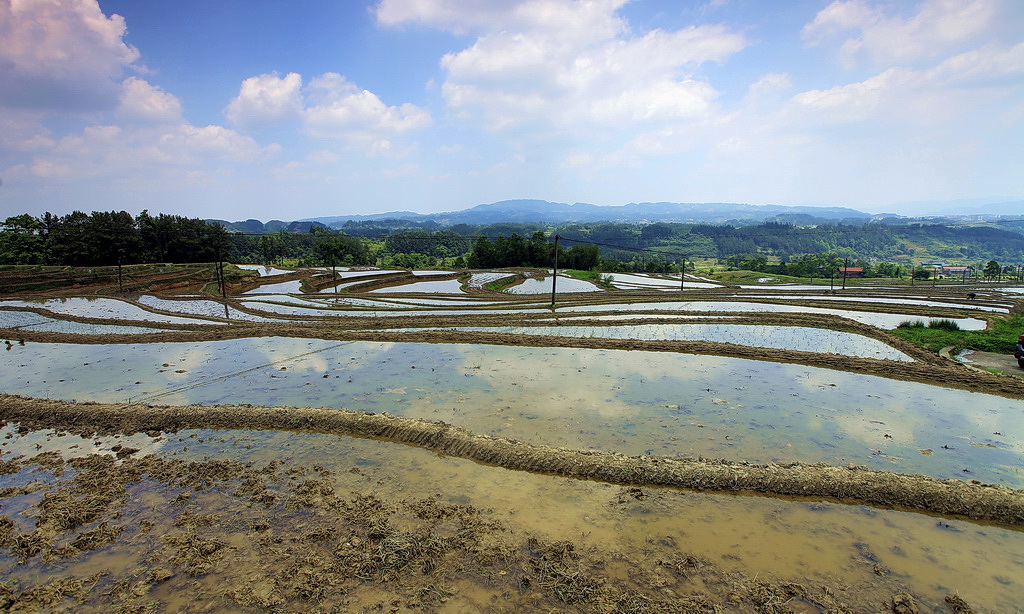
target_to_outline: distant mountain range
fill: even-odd
[[[773,221],[802,225],[818,223],[862,223],[872,220],[917,219],[894,214],[874,215],[846,207],[759,205],[732,203],[634,203],[618,206],[601,206],[584,203],[571,204],[522,199],[483,204],[459,211],[424,214],[407,211],[398,211],[365,215],[326,216],[290,221],[271,220],[265,224],[255,219],[238,222],[211,220],[237,232],[276,232],[280,230],[302,232],[317,224],[338,228],[351,221],[405,220],[419,224],[450,226],[458,224],[481,225],[504,223],[541,223],[545,224],[611,222],[630,223],[667,222],[747,225]],[[981,218],[1024,214],[1024,200],[984,205],[964,202],[954,209],[948,208],[952,203],[946,203],[946,211],[932,202],[934,215],[947,222],[952,218]]]
[[[843,207],[824,207],[738,204],[734,203],[632,203],[620,206],[601,206],[583,203],[568,204],[539,200],[507,200],[489,204],[483,204],[460,211],[427,214],[399,211],[380,214],[307,218],[300,221],[316,221],[332,226],[352,220],[356,221],[398,219],[420,222],[432,221],[442,225],[511,223],[578,223],[603,221],[614,222],[666,222],[721,223],[732,221],[755,223],[783,216],[805,216],[833,220],[871,218],[870,214]]]

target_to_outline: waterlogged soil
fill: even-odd
[[[716,495],[669,488],[624,486],[516,472],[376,440],[284,431],[186,430],[80,437],[62,430],[37,431],[23,425],[6,429],[0,457],[0,605],[11,612],[338,612],[523,612],[922,612],[1009,611],[1024,597],[1013,569],[1022,566],[1020,533],[996,526],[812,500],[794,501]],[[81,423],[79,434],[94,430]]]

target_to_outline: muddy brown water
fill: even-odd
[[[15,530],[4,534],[4,600],[17,611],[320,611],[393,611],[746,612],[891,611],[891,603],[909,598],[923,612],[950,612],[947,596],[964,599],[979,611],[1011,611],[1020,596],[1013,571],[1021,566],[1021,533],[996,526],[824,501],[791,501],[663,488],[632,487],[519,472],[378,440],[280,430],[194,430],[80,437],[62,432],[8,430],[2,441],[4,513],[17,521]],[[110,502],[78,511],[83,501]]]

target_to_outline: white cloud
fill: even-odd
[[[1005,47],[998,45],[989,45],[951,57],[928,72],[928,80],[938,85],[969,86],[980,85],[1005,84],[1008,79],[1019,81],[1024,72],[1024,43],[1019,43],[1011,47]]]
[[[407,150],[394,146],[392,140],[395,136],[421,130],[432,123],[429,112],[424,108],[408,103],[389,107],[375,93],[360,88],[340,74],[329,73],[313,78],[304,89],[302,77],[296,73],[290,73],[284,77],[273,74],[264,74],[244,80],[238,94],[224,111],[232,124],[249,131],[287,122],[300,122],[306,134],[319,138],[340,139],[361,147],[371,156],[386,155],[403,155]]]
[[[142,79],[131,77],[122,82],[122,88],[121,97],[117,112],[118,116],[123,120],[151,123],[180,123],[182,119],[182,107],[179,99]]]
[[[883,3],[871,0],[836,0],[816,15],[815,19],[804,27],[802,34],[809,43],[816,44],[845,36],[840,49],[840,58],[847,66],[854,66],[866,59],[878,64],[908,63],[923,59],[936,58],[957,50],[964,44],[979,41],[991,36],[997,22],[1005,12],[1005,0],[924,0],[917,5],[913,14],[905,17],[891,12],[905,4]]]
[[[811,90],[795,95],[792,100],[795,105],[809,111],[819,113],[833,122],[840,123],[863,120],[878,114],[879,109],[884,102],[891,101],[898,92],[903,91],[917,79],[916,75],[908,69],[893,68],[863,81],[835,87],[825,90]]]
[[[0,154],[7,152],[22,152],[46,149],[54,145],[50,131],[41,122],[41,113],[24,110],[6,109],[0,115]]]
[[[81,180],[101,178],[123,178],[127,176],[158,176],[167,168],[185,169],[202,168],[209,170],[225,164],[239,162],[250,163],[276,153],[277,146],[261,147],[251,138],[220,126],[198,127],[185,123],[175,125],[122,127],[114,125],[99,125],[86,127],[79,133],[63,137],[43,151],[36,153],[30,161],[7,169],[4,174],[28,182],[49,179]]]
[[[328,73],[312,80],[307,89],[308,105],[304,112],[306,127],[311,135],[319,137],[338,137],[374,143],[382,140],[381,135],[406,133],[424,128],[431,123],[430,112],[409,102],[398,106],[387,106],[372,92],[359,88],[337,73]]]
[[[277,123],[292,121],[300,117],[303,107],[301,91],[302,79],[298,73],[290,73],[283,77],[274,74],[265,74],[245,79],[242,84],[238,95],[229,104],[225,111],[225,115],[232,124],[250,130],[259,129]]]
[[[118,99],[120,78],[126,68],[139,58],[138,51],[122,41],[126,25],[120,15],[104,16],[96,0],[0,0],[0,107],[21,108],[57,111],[86,111],[110,109]]]
[[[744,37],[718,25],[695,26],[672,31],[653,30],[639,37],[628,36],[628,24],[614,13],[624,3],[553,1],[512,4],[499,32],[477,22],[473,14],[464,23],[487,29],[470,48],[443,56],[441,63],[447,77],[441,90],[449,107],[461,118],[497,130],[534,123],[538,130],[586,128],[693,117],[709,111],[719,92],[697,74],[702,63],[722,62],[748,45]],[[448,14],[436,11],[433,22]]]
[[[765,75],[749,86],[747,96],[747,103],[758,104],[776,98],[780,93],[793,88],[793,83],[789,74],[785,73],[770,73]]]
[[[788,112],[798,108],[799,119],[794,120],[794,125],[821,122],[832,124],[871,121],[888,124],[935,125],[971,115],[978,121],[977,109],[988,100],[1019,96],[1024,75],[1024,42],[1009,48],[996,45],[989,45],[950,57],[934,67],[922,70],[894,67],[862,81],[822,90],[805,91],[793,97]]]

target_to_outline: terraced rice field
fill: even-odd
[[[673,292],[662,279],[630,274],[610,290],[558,280],[556,305],[550,306],[550,277],[531,271],[507,292],[486,291],[485,284],[521,272],[339,271],[339,279],[360,281],[335,287],[329,270],[260,269],[224,300],[184,289],[179,293],[0,297],[0,331],[8,341],[0,376],[4,439],[0,439],[0,548],[6,599],[25,611],[404,611],[748,612],[891,611],[910,603],[920,611],[1013,612],[1024,599],[1024,381],[976,371],[908,345],[887,332],[902,320],[950,319],[979,328],[1020,300],[1015,288],[977,288],[978,300],[968,301],[961,285],[911,288],[727,287],[696,279],[686,291]]]

